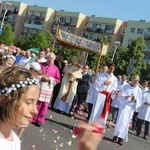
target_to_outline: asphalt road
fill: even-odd
[[[77,142],[76,138],[72,133],[72,129],[79,123],[79,119],[72,119],[69,117],[63,114],[57,113],[53,111],[49,110],[47,114],[46,123],[40,127],[37,127],[32,124],[29,125],[24,132],[21,139],[22,143],[22,147],[21,150],[77,150]],[[104,135],[103,139],[99,145],[98,150],[150,150],[150,136],[148,136],[148,140],[144,140],[142,137],[142,133],[139,137],[135,136],[135,133],[129,131],[129,140],[127,143],[123,142],[123,146],[118,145],[118,144],[111,142],[113,135],[114,128],[113,127],[109,129],[106,129],[106,133]]]

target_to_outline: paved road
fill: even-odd
[[[46,124],[42,125],[41,127],[37,127],[32,124],[25,130],[21,139],[22,141],[22,149],[20,150],[77,150],[77,143],[76,138],[72,133],[72,129],[77,125],[79,121],[76,119],[77,120],[72,119],[67,116],[66,115],[57,113],[53,111],[49,110],[47,115]],[[118,144],[110,142],[113,136],[113,132],[114,128],[110,128],[109,130],[107,129],[103,139],[99,145],[98,150],[150,150],[150,136],[148,136],[148,140],[144,140],[141,134],[141,137],[137,137],[133,132],[129,132],[129,140],[127,143],[123,142],[123,146],[119,146]]]

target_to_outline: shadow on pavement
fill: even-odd
[[[54,123],[61,126],[69,129],[72,130],[74,129],[74,126],[60,122],[46,118],[46,122],[47,121],[51,123]]]

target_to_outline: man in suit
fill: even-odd
[[[80,106],[81,108],[86,100],[87,94],[87,93],[89,89],[90,85],[91,76],[88,72],[89,70],[89,66],[87,65],[86,64],[83,68],[82,78],[77,78],[78,83],[76,97],[75,96],[74,100],[72,104],[72,108],[71,106],[70,112],[71,116],[74,116],[80,108]],[[74,108],[75,104],[76,106],[74,110]]]
[[[63,75],[63,70],[65,66],[65,65],[62,61],[62,54],[58,54],[54,62],[54,66],[55,65],[58,67],[60,75],[60,83],[56,84],[53,91],[53,96],[51,102],[51,109],[53,109],[54,104],[56,100],[58,93],[60,89],[62,79]]]

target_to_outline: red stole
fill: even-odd
[[[111,93],[106,91],[101,91],[103,92],[99,92],[101,93],[105,95],[106,95],[105,103],[103,109],[102,113],[100,117],[101,118],[105,118],[106,113],[108,112],[110,108],[111,98]]]

